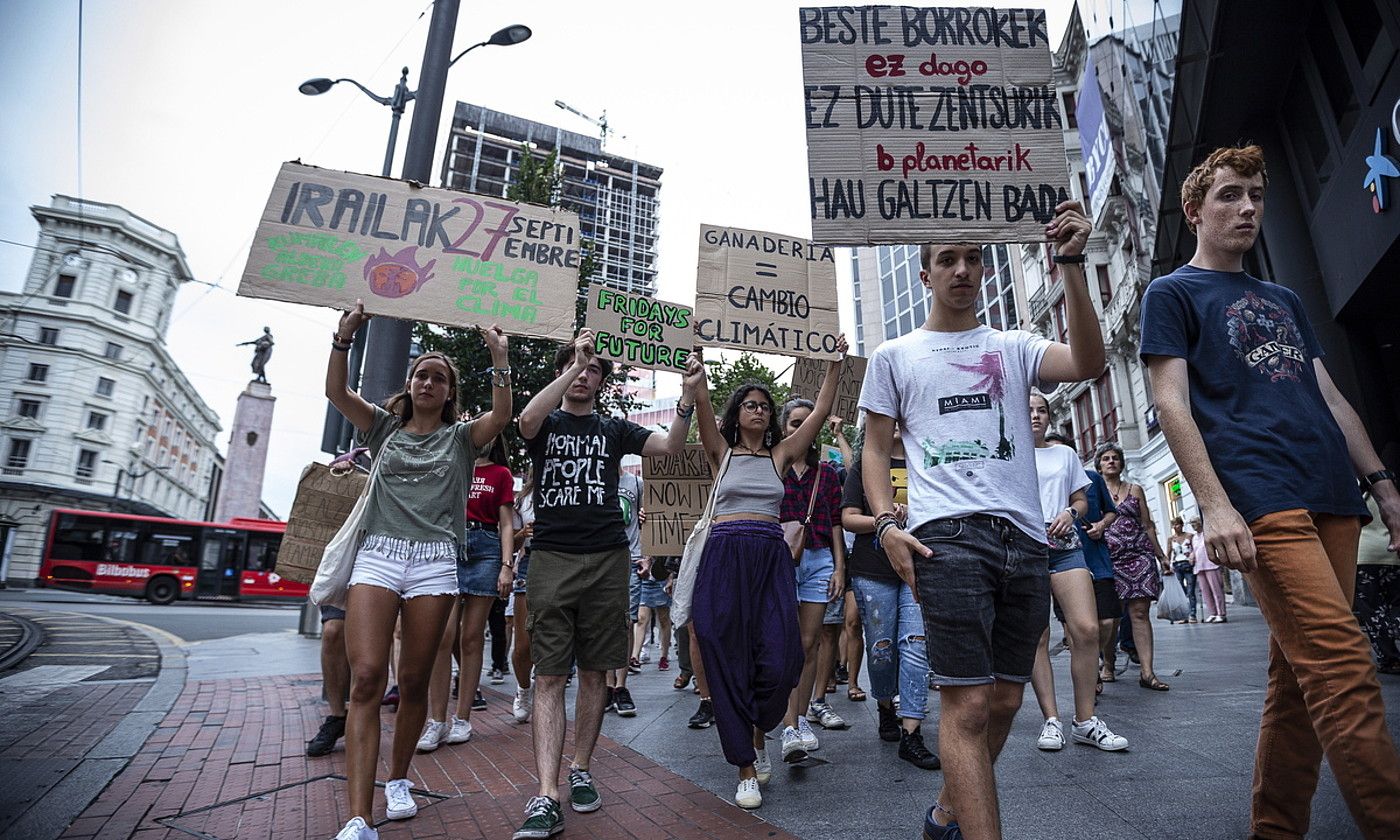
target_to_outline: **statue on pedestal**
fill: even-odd
[[[235,346],[254,346],[254,354],[251,364],[252,371],[256,376],[255,382],[268,384],[265,372],[267,362],[271,355],[274,343],[270,328],[265,326],[263,331],[263,335],[253,340],[241,343]]]

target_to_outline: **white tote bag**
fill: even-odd
[[[685,625],[690,618],[694,589],[703,552],[712,523],[713,510],[717,489],[727,469],[732,452],[732,447],[726,454],[718,475],[712,485],[712,489],[705,508],[686,542],[672,595],[670,613],[673,626],[679,628]]]
[[[369,476],[362,491],[342,526],[326,545],[309,592],[310,602],[320,605],[344,607],[359,542],[359,536],[370,490],[377,479],[380,459],[375,457]]]

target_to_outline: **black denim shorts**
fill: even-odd
[[[933,520],[919,526],[912,534],[934,552],[930,558],[914,557],[917,587],[925,626],[931,679],[934,685],[955,686],[991,684],[996,681],[1029,682],[1038,643],[1050,616],[1048,548],[1006,519],[985,515],[970,516]]]

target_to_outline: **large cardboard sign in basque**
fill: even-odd
[[[695,343],[693,307],[658,300],[650,296],[626,293],[600,284],[590,284],[584,325],[595,332],[595,352],[601,357],[632,366],[683,373]]]
[[[695,315],[700,345],[803,357],[836,358],[839,326],[834,249],[783,234],[701,225]]]
[[[643,553],[653,557],[678,556],[682,554],[687,538],[702,514],[709,496],[713,479],[708,459],[701,444],[688,444],[678,455],[643,457],[643,508],[646,512],[646,520],[642,527]]]
[[[1068,198],[1068,174],[1063,139],[1064,121],[1053,77],[1045,14],[1043,9],[868,7],[807,7],[799,10],[813,239],[827,244],[848,245],[978,241],[1041,241],[1056,204]]]
[[[346,309],[362,298],[368,313],[457,326],[499,325],[507,333],[567,341],[573,336],[580,250],[578,215],[563,210],[510,202],[503,199],[413,185],[409,182],[285,163],[279,172],[258,227],[239,289],[239,295]]]

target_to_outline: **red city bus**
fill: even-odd
[[[310,586],[280,577],[274,570],[285,522],[237,518],[225,524],[70,509],[53,510],[38,582],[42,586],[145,598],[155,604],[169,604],[178,598],[223,600],[274,599],[294,601],[306,598]]]

